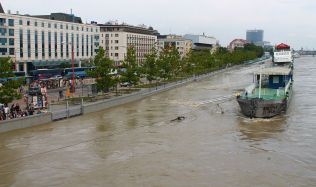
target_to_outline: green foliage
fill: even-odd
[[[96,78],[97,86],[98,90],[102,90],[102,91],[106,92],[117,83],[117,79],[113,78],[114,77],[110,74],[114,69],[114,62],[105,56],[105,52],[103,48],[101,46],[100,48],[97,55],[95,57],[93,61],[94,67],[95,65],[95,70],[91,71],[88,71],[88,75],[92,77]]]
[[[122,71],[121,74],[121,82],[127,82],[134,85],[137,85],[140,79],[140,70],[141,70],[138,65],[136,59],[136,51],[134,47],[129,47],[127,50],[127,56],[123,64],[123,68],[125,68],[125,71]]]
[[[262,57],[264,54],[264,49],[262,47],[254,45],[255,44],[245,44],[244,46],[244,50],[246,51],[250,51],[255,52],[257,57]]]
[[[177,49],[173,46],[172,47],[168,47],[164,48],[159,57],[158,64],[158,70],[160,77],[166,80],[178,75],[181,71],[182,70],[181,63],[181,58],[179,53]]]
[[[155,80],[158,73],[158,66],[157,68],[158,59],[157,50],[154,48],[152,48],[151,52],[145,56],[145,61],[142,66],[142,72],[146,77],[146,78],[150,83],[154,80]]]
[[[69,63],[62,62],[59,66],[61,68],[70,68],[73,66]]]
[[[9,103],[16,99],[20,99],[21,98],[21,94],[16,90],[22,85],[22,79],[20,80],[9,80],[3,83],[2,82],[2,86],[0,86],[0,103]],[[14,75],[11,68],[12,68],[12,64],[10,58],[0,58],[0,78],[3,78],[14,77]]]

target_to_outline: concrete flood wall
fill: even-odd
[[[12,131],[14,130],[26,128],[40,125],[50,123],[52,120],[51,113],[46,113],[42,114],[34,115],[31,116],[20,118],[10,120],[6,121],[1,121],[0,124],[0,133]]]

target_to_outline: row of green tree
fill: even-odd
[[[181,57],[178,51],[175,47],[168,47],[164,49],[159,53],[154,47],[150,53],[146,55],[145,60],[141,65],[137,63],[136,54],[136,50],[132,47],[127,49],[127,55],[122,67],[123,68],[118,69],[120,76],[112,76],[116,68],[113,61],[106,57],[104,49],[100,48],[99,52],[93,60],[92,65],[96,67],[94,71],[88,72],[89,75],[96,78],[97,85],[98,89],[105,92],[116,85],[121,82],[128,83],[132,85],[137,85],[140,81],[140,77],[144,77],[151,83],[152,81],[171,80],[180,77],[185,77],[209,72],[228,66],[239,64],[262,56],[264,52],[263,49],[252,44],[248,44],[243,48],[230,52],[225,48],[220,48],[213,54],[208,50],[192,51],[184,58]],[[17,89],[21,86],[23,81],[17,80],[11,80],[0,83],[0,103],[10,103],[15,99],[22,98]],[[12,63],[10,58],[0,58],[0,80],[13,76]]]
[[[118,71],[120,76],[113,76],[112,72],[115,70],[114,62],[105,56],[105,52],[103,48],[100,49],[93,61],[93,65],[97,68],[95,70],[89,73],[89,75],[96,78],[97,86],[99,90],[106,91],[118,84],[120,82],[128,83],[132,85],[136,85],[140,82],[140,77],[145,77],[151,83],[152,81],[171,80],[175,78],[184,77],[205,73],[223,68],[229,66],[240,64],[247,61],[255,59],[262,56],[264,52],[263,48],[250,44],[246,44],[244,48],[235,49],[232,53],[225,48],[220,48],[213,54],[208,50],[191,51],[185,58],[181,58],[180,54],[175,47],[166,47],[159,53],[154,47],[150,53],[145,56],[145,61],[141,64],[137,64],[136,51],[133,47],[128,48],[127,55],[122,67]]]

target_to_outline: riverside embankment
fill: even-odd
[[[51,110],[46,113],[27,117],[23,118],[17,118],[17,119],[0,122],[0,133],[20,129],[46,124],[53,121],[64,119],[77,116],[99,111],[124,104],[137,101],[153,95],[186,85],[195,81],[199,81],[209,77],[217,75],[246,65],[238,65],[236,66],[230,67],[213,72],[185,79],[151,88],[142,89],[139,91],[129,94],[121,96],[103,100],[88,103],[80,102],[75,105],[71,106],[67,104],[63,105]],[[263,62],[268,60],[264,60],[262,61],[257,61],[257,63]]]

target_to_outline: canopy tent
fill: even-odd
[[[290,49],[290,46],[286,44],[282,43],[277,45],[276,44],[276,49]]]

